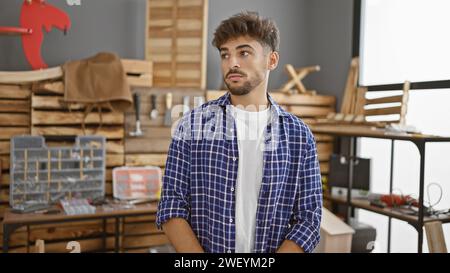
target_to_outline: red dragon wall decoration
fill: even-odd
[[[20,27],[0,27],[0,34],[20,34],[22,39],[22,43],[25,55],[33,70],[43,69],[48,67],[41,55],[41,49],[44,38],[44,30],[49,33],[54,26],[65,33],[71,28],[71,22],[69,16],[63,11],[45,2],[45,0],[25,0],[22,5],[20,17]]]

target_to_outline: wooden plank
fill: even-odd
[[[130,86],[131,87],[145,87],[149,88],[152,86],[153,82],[153,77],[150,75],[143,75],[139,76],[129,76],[127,77],[128,83]]]
[[[54,126],[44,127],[35,126],[31,128],[31,134],[35,135],[52,136],[72,136],[83,135],[83,131],[80,126],[76,127],[63,126],[59,127]],[[92,127],[86,127],[86,134],[90,135],[96,133],[96,135],[100,135],[104,136],[108,139],[123,139],[124,135],[124,130],[123,126],[113,126],[109,127],[103,126],[99,129],[97,129],[97,126]]]
[[[90,252],[102,249],[102,239],[88,239],[86,240],[79,240],[81,251],[82,253],[86,252]],[[54,243],[45,243],[45,253],[69,253],[70,251],[66,249],[68,241],[64,242]],[[27,253],[27,247],[20,247],[18,248],[10,249],[9,253]],[[114,237],[110,235],[107,239],[107,248],[111,250],[114,246]]]
[[[355,96],[356,88],[358,84],[359,72],[359,59],[358,57],[354,57],[351,61],[351,62],[344,92],[344,96],[342,102],[340,112],[346,114],[352,114],[350,110],[351,109],[354,102]]]
[[[147,247],[161,245],[170,243],[167,237],[163,234],[156,234],[158,235],[146,236],[140,236],[124,237],[122,243],[123,241],[123,247],[125,248],[140,247]]]
[[[123,140],[119,141],[108,140],[107,142],[106,140],[106,153],[109,154],[124,154],[124,144]],[[49,147],[70,147],[74,145],[74,143],[72,142],[58,141],[46,141],[46,145]]]
[[[10,179],[9,170],[5,170],[7,171],[2,171],[2,174],[0,178],[0,187],[3,186],[9,186],[10,182]],[[0,219],[2,216],[2,214],[0,214]]]
[[[304,117],[302,116],[311,117],[323,117],[327,116],[327,114],[336,110],[332,107],[325,107],[305,106],[281,106],[284,108],[289,112],[297,116]]]
[[[149,223],[129,224],[125,224],[123,229],[125,238],[128,235],[142,235],[150,233],[157,235],[163,234],[163,231],[159,230],[157,227],[155,222],[151,222],[153,223]]]
[[[0,202],[4,203],[8,203],[9,201],[9,188],[0,188]]]
[[[323,161],[324,162],[320,162],[320,169],[322,174],[328,174],[329,172],[329,162]]]
[[[0,84],[20,84],[29,83],[46,80],[61,78],[63,74],[61,67],[57,67],[53,68],[43,69],[33,71],[17,72],[0,72]]]
[[[333,96],[315,95],[295,94],[289,95],[278,92],[269,92],[270,96],[279,104],[286,105],[297,105],[320,106],[329,106],[334,107],[337,99]],[[207,101],[213,100],[217,99],[226,93],[228,91],[222,90],[207,90]]]
[[[9,171],[10,165],[10,156],[9,154],[7,155],[0,155],[0,160],[2,161],[1,168],[3,171],[1,172],[5,171]]]
[[[142,125],[142,130],[144,135],[139,137],[139,139],[171,139],[172,137],[171,131],[171,127],[159,127],[149,126],[148,127],[146,123]],[[126,124],[126,138],[127,140],[133,138],[128,134],[136,129],[135,128],[134,120],[130,118],[129,120],[130,122]]]
[[[62,102],[63,97],[61,96],[43,96],[33,95],[31,101],[31,107],[34,109],[60,110],[68,110],[67,106]],[[70,109],[73,110],[81,110],[85,108],[84,105],[80,104],[70,104]]]
[[[166,153],[168,150],[171,140],[169,139],[157,139],[150,141],[144,141],[144,143],[141,139],[137,138],[131,138],[126,140],[125,147],[126,154],[133,153],[141,154],[144,153]]]
[[[90,221],[85,223],[80,222],[64,223],[62,224],[54,223],[50,225],[38,225],[30,227],[30,240],[33,241],[39,239],[47,241],[48,240],[61,240],[74,238],[79,237],[83,237],[99,235],[102,233],[103,226],[101,221]],[[10,239],[12,244],[15,245],[26,242],[27,238],[27,231],[21,232],[15,232],[11,235]],[[107,225],[107,231],[112,232],[114,231],[114,224],[111,220]]]
[[[424,225],[426,233],[429,250],[430,253],[447,253],[447,248],[446,246],[444,234],[441,221],[432,221],[434,222],[425,223],[425,225]]]
[[[364,107],[366,103],[366,96],[367,88],[365,87],[358,87],[357,89],[355,106],[352,112],[353,113],[356,115],[363,115],[364,113]]]
[[[272,97],[278,104],[289,105],[299,105],[322,106],[329,106],[334,107],[336,102],[336,98],[334,96],[314,95],[300,94],[296,94],[288,95],[280,93],[271,92],[269,93]]]
[[[128,166],[155,166],[164,167],[166,163],[167,157],[167,153],[163,153],[165,154],[127,154],[125,157],[125,164]]]
[[[106,152],[109,154],[124,154],[125,152],[125,146],[124,141],[107,141],[106,144]]]
[[[9,113],[29,113],[30,111],[30,102],[27,100],[0,100],[0,112]]]
[[[314,139],[315,137],[316,142],[330,142],[334,140],[334,138],[333,137],[329,135],[319,134],[314,134]]]
[[[401,103],[403,98],[403,96],[401,95],[396,95],[398,96],[380,97],[381,98],[366,99],[366,105],[375,104],[393,103]]]
[[[365,109],[364,111],[364,115],[367,116],[385,115],[396,114],[401,114],[401,112],[402,108],[400,106],[396,106],[394,107],[379,108],[373,109]]]
[[[44,111],[32,110],[32,121],[33,125],[75,125],[82,124],[83,120],[84,113],[78,112],[64,112]],[[102,125],[119,125],[124,123],[124,114],[115,112],[111,112],[109,113],[102,113]],[[87,115],[85,121],[84,119],[85,124],[100,124],[100,116],[98,112],[92,112]]]
[[[16,135],[30,134],[30,130],[29,128],[11,127],[2,127],[0,130],[0,140],[8,140],[12,137]]]
[[[10,141],[0,141],[0,155],[6,155],[10,154]]]
[[[32,88],[33,92],[34,93],[39,94],[44,93],[50,93],[55,94],[64,95],[64,85],[62,81],[56,81],[54,82],[43,82],[34,84]]]
[[[31,91],[29,87],[25,86],[13,85],[4,85],[0,84],[0,99],[27,99],[31,96]]]
[[[125,156],[122,154],[107,154],[106,157],[106,166],[108,167],[112,167],[123,166],[125,162]]]
[[[153,66],[151,62],[142,60],[126,59],[122,59],[122,63],[123,67],[127,74],[146,74],[151,75],[153,72]]]
[[[13,113],[0,113],[0,126],[30,126],[30,118],[29,114],[25,114],[19,113],[21,114]]]
[[[333,151],[333,144],[331,143],[319,143],[316,145],[318,154],[331,154]]]

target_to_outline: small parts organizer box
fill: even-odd
[[[160,167],[148,166],[145,167],[117,167],[113,169],[113,194],[115,198],[123,200],[140,199],[158,199],[160,195],[162,174]]]
[[[73,147],[48,147],[43,136],[16,136],[11,139],[10,196],[10,206],[20,209],[41,204],[54,204],[65,198],[78,198],[95,199],[104,197],[105,191],[105,138],[101,136],[78,136]]]

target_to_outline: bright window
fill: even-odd
[[[403,83],[406,79],[412,82],[450,80],[450,36],[448,32],[450,21],[448,14],[450,7],[450,1],[446,0],[363,0],[361,6],[361,32],[360,47],[361,71],[360,84],[365,86],[398,83]],[[437,90],[411,90],[408,106],[407,125],[413,125],[425,133],[441,135],[450,135],[450,89],[441,89]],[[412,194],[417,197],[419,184],[419,152],[412,143],[396,140],[394,164],[394,193]],[[443,192],[442,201],[434,208],[439,209],[450,208],[450,143],[437,143],[426,145],[425,199],[427,203],[427,184],[436,183],[441,185]],[[372,158],[372,192],[389,193],[390,141],[363,138],[360,142],[360,156]],[[408,223],[392,220],[391,252],[417,252],[417,232]],[[362,210],[358,210],[360,221],[374,225],[377,229],[377,238],[375,252],[387,252],[387,217]],[[436,186],[429,187],[431,203],[435,202],[440,195]],[[447,245],[450,245],[450,225],[443,225]],[[427,251],[426,236],[424,236],[424,252]],[[379,92],[369,93],[369,96],[375,96]]]

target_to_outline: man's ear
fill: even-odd
[[[268,69],[272,71],[273,70],[277,68],[279,60],[279,53],[275,51],[273,51],[269,53],[269,58]]]

